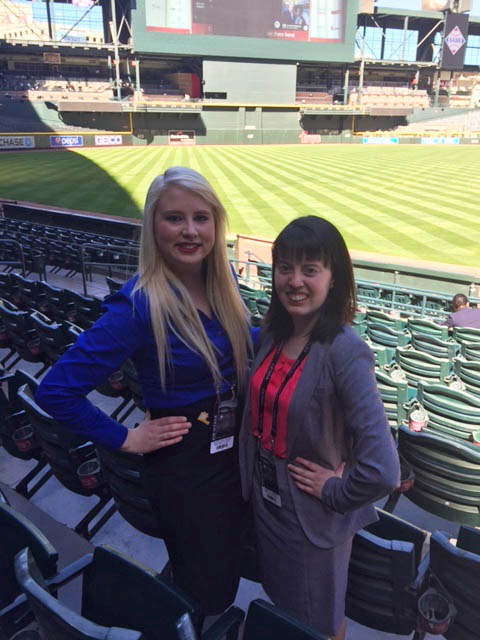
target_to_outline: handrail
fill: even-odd
[[[11,265],[13,269],[17,265],[21,266],[22,272],[22,276],[25,277],[26,269],[25,261],[25,257],[23,247],[20,242],[19,242],[10,238],[8,239],[0,239],[0,243],[11,245],[16,245],[19,251],[21,259],[20,261],[1,261],[0,259],[0,264],[5,265]]]
[[[84,294],[88,296],[87,287],[87,269],[91,272],[93,267],[107,268],[110,277],[112,274],[112,268],[119,269],[125,269],[125,273],[136,270],[138,262],[138,253],[134,251],[137,248],[127,245],[123,246],[101,243],[90,243],[83,243],[80,247],[80,252],[81,268]],[[100,251],[103,251],[127,258],[124,262],[112,262],[88,260],[88,250],[96,249]],[[132,258],[136,259],[132,265]]]

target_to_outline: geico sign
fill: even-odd
[[[117,145],[122,145],[122,135],[95,135],[95,145],[102,145],[106,146]]]

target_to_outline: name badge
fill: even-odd
[[[218,453],[229,449],[233,447],[234,443],[236,427],[236,420],[237,398],[233,398],[226,400],[220,400],[217,404],[213,420],[212,437],[210,445],[210,454]]]
[[[261,484],[261,489],[263,498],[281,508],[282,503],[279,490],[275,465],[273,461],[262,451],[260,451],[258,456]]]

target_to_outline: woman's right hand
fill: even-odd
[[[129,429],[127,436],[120,450],[131,453],[147,453],[176,444],[182,440],[192,426],[185,416],[170,416],[156,419],[152,419],[149,411],[147,410],[144,420],[134,429]]]

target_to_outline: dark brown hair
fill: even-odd
[[[297,262],[305,260],[321,260],[326,267],[331,268],[333,285],[320,311],[319,318],[311,333],[311,339],[321,342],[330,342],[344,325],[353,321],[356,306],[355,285],[351,260],[343,238],[335,226],[323,218],[311,215],[295,219],[282,230],[274,242],[272,249],[273,277],[278,260]],[[279,342],[290,337],[293,331],[293,322],[289,314],[281,303],[273,283],[270,307],[265,318],[265,329],[273,335],[275,342]]]

